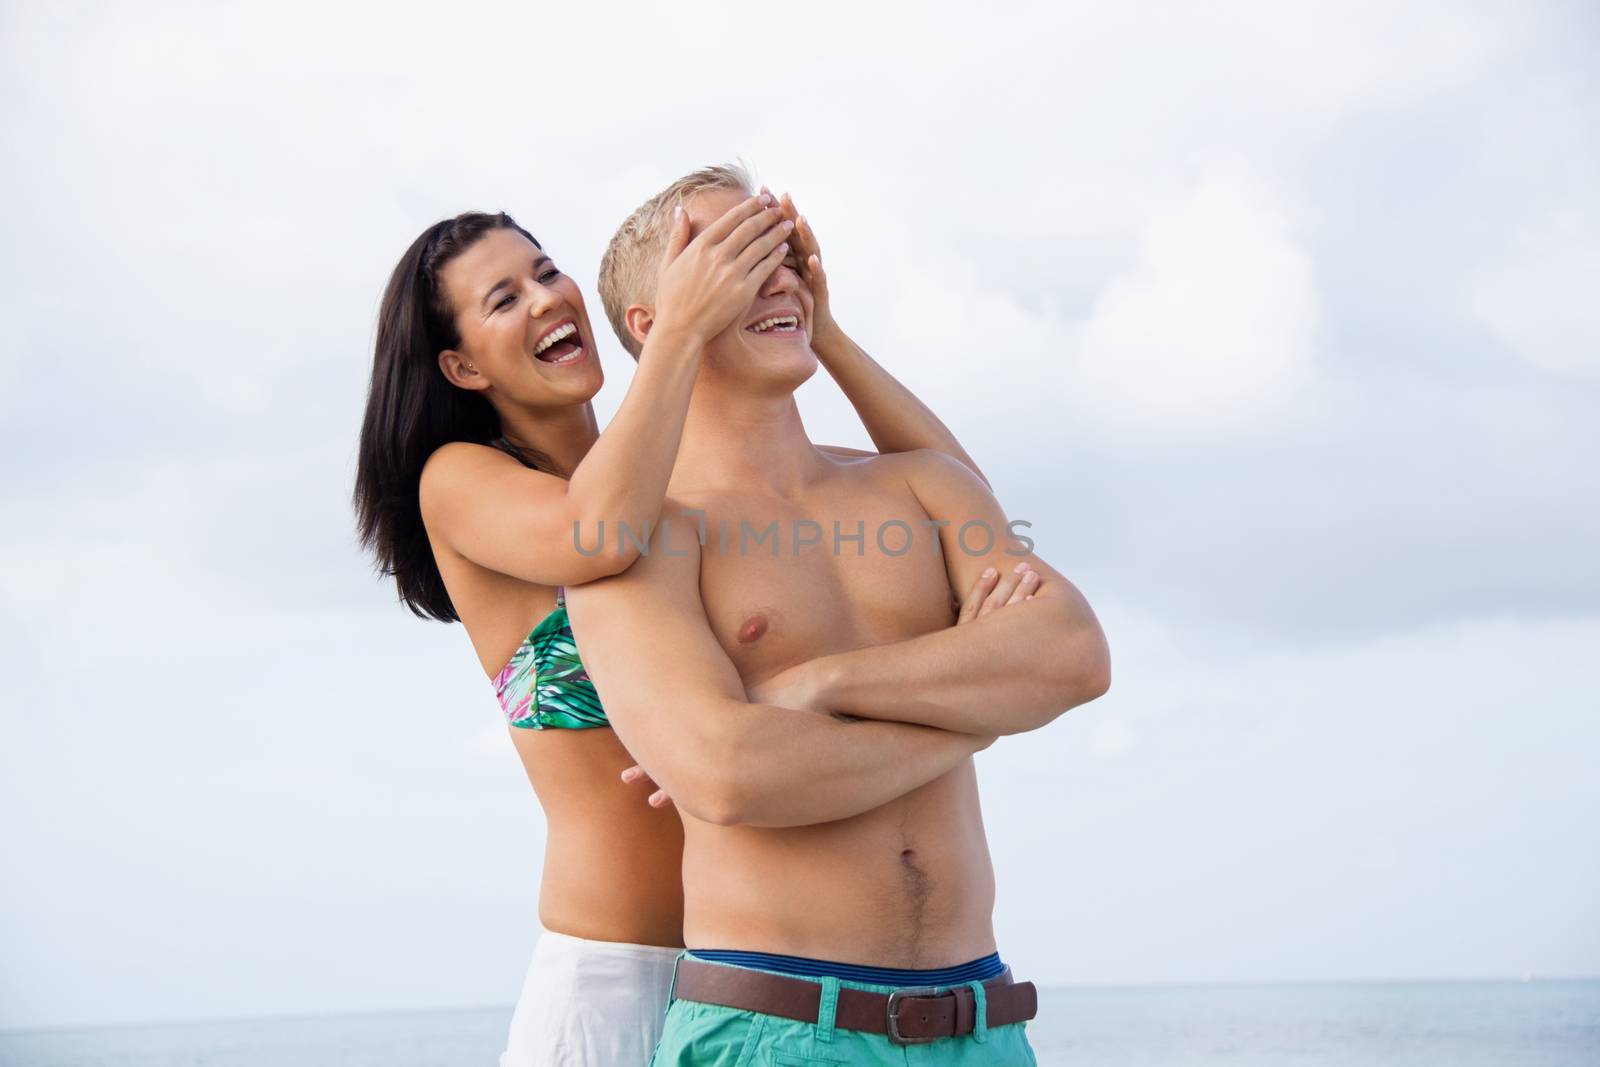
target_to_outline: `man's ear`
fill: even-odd
[[[641,348],[653,326],[654,318],[653,308],[640,305],[631,305],[626,309],[624,319],[629,332]]]
[[[444,376],[451,384],[464,389],[475,391],[485,390],[489,387],[489,383],[464,354],[454,349],[447,349],[440,352],[438,359],[438,364]]]

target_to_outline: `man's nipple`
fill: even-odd
[[[748,617],[740,627],[737,633],[737,641],[741,644],[749,644],[759,639],[767,632],[769,625],[767,617],[763,614],[757,613]]]

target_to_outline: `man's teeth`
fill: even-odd
[[[574,323],[567,323],[555,329],[541,340],[534,351],[534,355],[538,356],[556,343],[573,335],[577,332]]]
[[[798,328],[798,319],[794,316],[779,316],[762,321],[749,328],[754,332],[761,333],[775,328],[783,330],[792,330]]]

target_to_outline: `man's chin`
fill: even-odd
[[[756,353],[744,364],[745,378],[757,387],[782,387],[792,391],[811,378],[818,369],[819,361],[808,344],[784,353]]]

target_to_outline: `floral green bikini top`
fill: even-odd
[[[497,695],[511,726],[530,729],[583,729],[609,726],[608,720],[595,689],[580,658],[568,618],[563,589],[558,587],[555,609],[535,626],[493,681]]]

